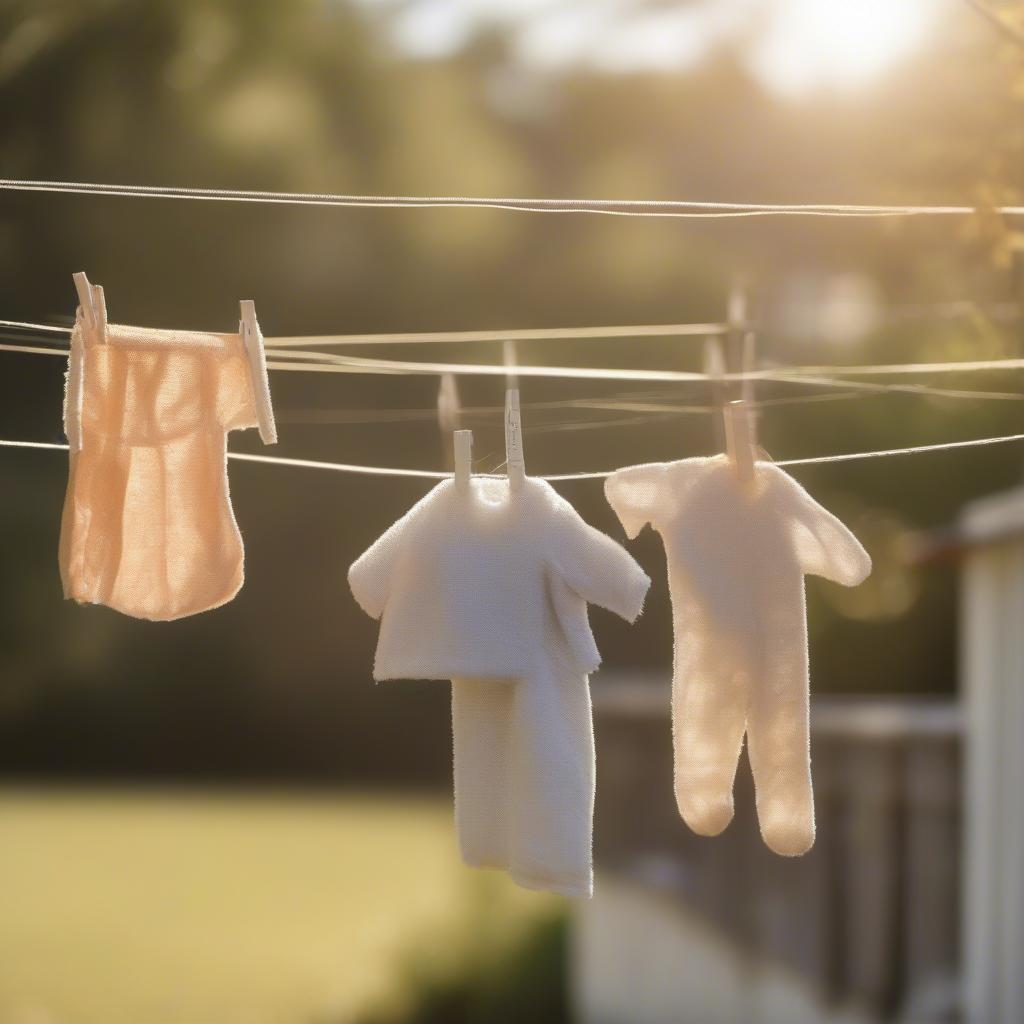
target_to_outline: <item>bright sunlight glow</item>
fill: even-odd
[[[475,28],[488,25],[510,34],[514,50],[526,64],[553,70],[584,63],[609,71],[677,70],[692,66],[720,46],[737,45],[755,72],[772,89],[798,95],[821,87],[848,90],[864,86],[927,43],[929,30],[949,8],[952,0],[692,0],[688,3],[636,5],[617,0],[417,0],[398,18],[394,29],[397,42],[407,52],[421,57],[442,58],[467,42]],[[362,0],[369,4],[386,4],[390,0]]]
[[[866,84],[921,46],[941,4],[936,0],[776,0],[765,34],[754,44],[754,65],[772,84],[786,92],[804,92],[816,86],[824,85],[847,89]]]

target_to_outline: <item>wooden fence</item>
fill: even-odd
[[[796,1022],[798,1003],[807,1020],[934,1022],[959,1020],[960,714],[954,702],[817,699],[812,712],[812,752],[818,832],[814,850],[800,859],[781,858],[764,847],[757,828],[749,766],[742,758],[736,784],[736,818],[719,838],[698,838],[679,818],[673,798],[667,680],[616,678],[595,684],[598,763],[595,851],[597,895],[577,916],[573,971],[578,1017],[587,1024],[615,1024],[628,1011],[630,1024]],[[703,963],[707,982],[720,991],[698,991],[705,982],[681,961],[675,979],[661,949],[643,955],[644,936],[673,931],[678,920],[678,957]],[[661,924],[642,925],[641,903],[655,909]],[[636,998],[627,1011],[616,1005],[616,994],[630,989]],[[643,992],[651,992],[651,1006],[645,1010]],[[661,964],[656,977],[644,964]],[[697,943],[708,944],[695,961]]]

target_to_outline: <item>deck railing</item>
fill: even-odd
[[[931,1022],[958,1020],[960,828],[960,714],[954,701],[818,698],[812,709],[812,755],[818,832],[814,849],[803,858],[789,859],[772,854],[760,840],[753,803],[753,788],[745,755],[737,775],[735,819],[721,836],[711,839],[694,836],[677,815],[673,794],[667,682],[619,676],[594,685],[598,762],[595,855],[598,880],[618,878],[698,917],[744,957],[781,967],[813,992],[823,1007],[851,1008],[864,1020]]]

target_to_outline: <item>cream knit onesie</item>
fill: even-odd
[[[733,781],[745,732],[755,781],[758,815],[764,842],[778,854],[799,856],[814,844],[814,818],[809,755],[808,663],[804,574],[813,573],[847,586],[860,583],[870,572],[870,558],[852,534],[780,468],[758,461],[752,482],[741,484],[724,455],[625,468],[608,477],[605,493],[631,539],[649,522],[660,534],[665,545],[675,638],[672,699],[676,798],[681,815],[696,833],[716,836],[733,818]]]

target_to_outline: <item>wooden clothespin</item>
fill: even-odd
[[[741,482],[753,480],[756,457],[753,422],[749,402],[752,391],[751,382],[745,377],[741,382],[740,398],[729,402],[723,409],[723,419],[726,454]],[[747,323],[748,311],[747,295],[743,286],[738,281],[733,283],[728,299],[727,316],[728,327],[727,342],[729,361],[733,367],[739,366],[744,373],[751,372],[754,355],[754,336]]]
[[[715,411],[712,417],[714,433],[714,451],[725,451],[726,439],[724,422],[725,416],[726,387],[724,382],[725,362],[722,343],[720,337],[707,337],[704,343],[704,372],[710,380],[709,388],[711,403]]]
[[[440,375],[437,406],[439,425],[444,434],[459,430],[462,410],[455,375],[451,373],[444,373]]]
[[[84,271],[72,274],[78,296],[81,319],[84,330],[80,336],[81,343],[72,344],[69,355],[67,382],[67,393],[64,411],[64,427],[72,456],[80,451],[82,446],[82,409],[84,397],[83,377],[86,348],[98,339],[102,342],[106,321],[106,305],[102,287],[91,285]]]
[[[526,476],[522,437],[519,392],[517,388],[506,389],[505,408],[506,469],[510,491],[516,491],[522,488]]]
[[[726,405],[724,420],[727,456],[741,482],[748,482],[753,479],[756,456],[755,448],[753,443],[749,411],[743,400],[733,400]]]
[[[472,469],[472,449],[473,435],[471,430],[456,430],[453,434],[454,472],[454,482],[456,487],[461,490],[467,490],[470,484]]]
[[[85,324],[93,338],[98,335],[101,339],[107,320],[105,297],[102,286],[92,285],[83,271],[72,274]]]
[[[727,328],[728,360],[731,365],[737,365],[741,360],[741,350],[744,337],[748,330],[748,304],[746,288],[740,279],[736,279],[731,285],[727,302]]]
[[[276,444],[278,439],[270,394],[263,338],[256,315],[254,300],[241,300],[239,332],[249,363],[254,402],[259,432],[264,444]]]
[[[442,457],[449,468],[454,468],[453,455],[448,447],[447,440],[452,433],[458,431],[461,421],[461,407],[455,375],[451,373],[442,373],[439,379],[439,387],[437,401],[437,409],[439,433],[442,440]]]
[[[73,274],[73,278],[83,316],[89,328],[94,328],[96,321],[94,308],[92,288],[85,272],[78,272]]]
[[[518,364],[516,342],[509,340],[505,340],[502,344],[502,355],[505,371],[506,388],[518,388],[519,384],[517,375],[515,371]]]
[[[756,381],[754,375],[758,369],[757,352],[757,338],[752,325],[748,322],[747,327],[743,334],[742,340],[740,368],[743,375],[741,382],[741,397],[746,407],[746,417],[749,430],[750,446],[755,458],[768,462],[772,461],[770,456],[759,443],[759,428],[760,412],[757,406],[755,393]]]
[[[758,442],[758,416],[755,404],[755,382],[752,376],[757,367],[756,346],[756,338],[753,330],[747,330],[743,336],[741,359],[741,370],[744,375],[741,384],[741,397],[747,407],[751,444],[756,450]]]
[[[521,488],[526,475],[523,449],[518,378],[515,372],[517,357],[515,342],[505,341],[503,345],[503,362],[506,372],[505,423],[506,467],[510,491],[514,492]]]

